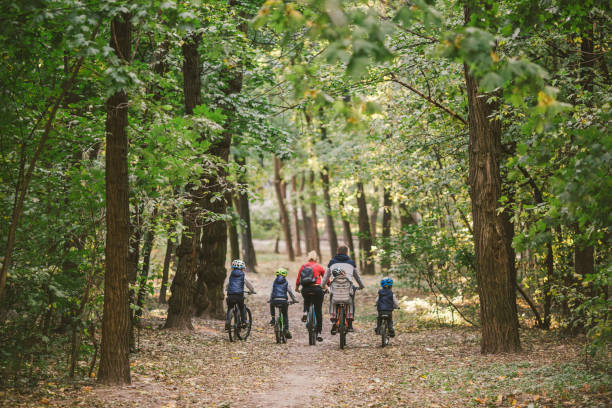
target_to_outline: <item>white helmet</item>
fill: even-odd
[[[231,265],[233,269],[245,269],[245,264],[242,260],[236,259],[238,260],[233,260]]]

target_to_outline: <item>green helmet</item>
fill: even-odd
[[[275,271],[276,276],[281,276],[286,277],[288,273],[288,270],[285,268],[280,268]]]

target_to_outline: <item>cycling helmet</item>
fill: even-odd
[[[236,259],[238,260],[233,260],[231,265],[233,269],[245,269],[245,264],[242,260]]]
[[[332,268],[331,272],[334,278],[340,275],[346,274],[342,268],[338,267],[333,267],[335,268]]]
[[[276,276],[281,276],[286,277],[288,273],[287,269],[285,268],[280,268],[275,271]]]
[[[393,284],[393,280],[387,276],[380,281],[381,287],[391,287]]]

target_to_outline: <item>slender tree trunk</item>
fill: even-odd
[[[300,187],[300,207],[303,223],[305,239],[306,252],[309,252],[315,249],[313,242],[312,234],[313,228],[312,230],[311,220],[306,210],[305,204],[304,193],[305,181],[305,177],[303,174]]]
[[[501,156],[501,125],[499,121],[491,118],[498,106],[495,102],[488,103],[487,98],[478,93],[478,84],[465,64],[464,70],[468,99],[469,114],[468,118],[470,142],[469,147],[469,178],[473,225],[476,272],[480,305],[481,331],[482,335],[481,348],[482,353],[514,352],[520,350],[520,345],[516,307],[516,275],[508,251],[511,246],[505,233],[504,216],[497,212],[501,190],[500,160]],[[465,10],[465,21],[470,22],[470,11],[466,5]]]
[[[291,193],[292,201],[292,211],[295,230],[295,242],[296,256],[302,256],[301,242],[300,237],[300,225],[298,215],[299,200],[297,188],[297,183],[296,178],[297,177],[293,176],[291,181],[292,185],[292,195]]]
[[[335,230],[333,214],[332,215],[331,201],[329,191],[329,170],[325,166],[321,174],[321,178],[323,186],[324,201],[325,205],[326,218],[326,229],[330,247],[330,251],[332,256],[337,253],[338,243],[337,235]]]
[[[371,234],[367,210],[365,194],[363,184],[362,182],[358,182],[357,185],[358,192],[357,193],[357,201],[359,212],[359,230],[360,232],[359,236],[360,248],[360,262],[363,258],[363,274],[375,274],[374,265],[371,259],[371,249],[372,243]]]
[[[312,232],[311,237],[313,241],[313,248],[317,253],[319,259],[321,259],[320,240],[318,228],[318,222],[316,202],[316,195],[314,182],[315,178],[314,172],[312,170],[310,173],[310,202],[311,216],[312,222],[311,224],[312,228]]]
[[[127,264],[129,241],[129,192],[127,155],[128,151],[127,127],[128,123],[128,94],[123,89],[114,93],[107,101],[106,138],[106,216],[107,230],[105,256],[106,262],[106,270],[104,282],[104,299],[102,329],[101,354],[98,375],[98,381],[103,384],[114,385],[129,384],[131,381],[129,359],[129,329],[130,321]],[[111,36],[110,45],[120,60],[127,61],[131,54],[131,29],[130,16],[125,13],[112,19],[110,30]]]
[[[399,207],[400,221],[400,225],[402,230],[406,228],[410,225],[416,224],[416,220],[410,212],[408,208],[405,203],[401,202],[400,201]]]
[[[240,259],[240,251],[238,234],[237,227],[234,221],[227,221],[227,225],[230,244],[231,259]],[[227,197],[228,204],[228,208],[229,212],[234,212],[234,208],[231,204],[232,202],[231,197]]]
[[[166,250],[164,260],[162,274],[162,278],[159,297],[159,303],[163,304],[167,304],[167,289],[169,277],[170,264],[174,250],[174,245],[170,236],[169,236],[167,240]]]
[[[340,208],[343,227],[343,234],[344,240],[349,249],[349,255],[355,259],[356,254],[354,246],[353,237],[349,220],[349,217],[345,209],[344,198],[343,192],[340,197],[340,202],[339,204]]]
[[[158,209],[156,206],[151,214],[151,224],[145,234],[143,246],[143,265],[139,280],[139,287],[136,312],[135,314],[138,319],[142,316],[147,289],[147,285],[150,269],[150,262],[155,236],[155,231],[157,220]]]
[[[379,207],[379,203],[377,195],[378,195],[378,189],[374,187],[374,195],[377,199],[372,207],[370,214],[370,221],[371,237],[374,242],[377,238],[377,226]]]
[[[383,207],[382,230],[382,243],[383,255],[381,261],[381,269],[386,270],[390,268],[391,257],[390,256],[390,241],[391,231],[392,209],[393,202],[392,201],[390,188],[386,187],[385,186],[383,194]]]
[[[249,199],[247,193],[240,193],[237,198],[237,208],[244,225],[241,225],[242,258],[246,265],[247,269],[251,272],[256,273],[256,266],[257,264],[255,251],[252,238],[252,232]],[[243,170],[239,172],[238,178],[239,184],[247,185],[246,172]],[[236,156],[235,161],[243,168],[246,164],[246,158]]]
[[[295,261],[295,255],[293,249],[289,216],[286,207],[284,197],[280,172],[282,165],[280,158],[276,157],[274,159],[274,181],[280,214],[280,219],[285,238],[288,255],[290,261]]]
[[[199,225],[201,193],[200,188],[196,189],[190,182],[187,186],[186,191],[191,201],[183,211],[183,224],[185,228],[182,234],[181,241],[177,248],[176,252],[178,263],[175,275],[171,285],[171,296],[168,302],[168,308],[167,317],[164,328],[183,330],[193,330],[192,320],[195,279],[198,259],[197,255],[201,232]],[[200,36],[195,34],[186,38],[182,46],[183,62],[183,70],[185,110],[187,115],[192,115],[195,107],[201,103],[201,93],[200,62],[198,48]]]
[[[552,236],[551,234],[550,239],[547,243],[546,265],[547,275],[545,284],[543,285],[544,295],[544,313],[543,328],[550,329],[551,321],[552,292],[552,284],[554,277],[554,263],[552,243]]]

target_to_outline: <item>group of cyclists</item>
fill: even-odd
[[[354,299],[355,291],[365,288],[355,263],[348,255],[348,247],[342,244],[325,268],[318,263],[318,257],[315,251],[309,252],[307,262],[299,268],[294,290],[286,279],[288,272],[286,268],[278,268],[269,298],[271,319],[270,324],[274,326],[275,316],[275,309],[278,307],[285,323],[285,337],[290,340],[291,334],[289,330],[288,307],[290,303],[298,303],[296,292],[301,292],[304,301],[302,321],[306,322],[308,309],[313,305],[316,318],[316,339],[319,343],[324,340],[321,335],[322,329],[322,307],[325,293],[330,292],[330,302],[329,309],[331,326],[331,334],[335,335],[338,329],[334,312],[335,301],[349,304],[347,319],[349,333],[353,331],[353,321],[355,314],[355,304]],[[250,293],[255,293],[254,287],[245,276],[245,263],[240,260],[234,260],[231,265],[232,269],[226,288],[227,295],[226,299],[228,311],[225,330],[229,330],[229,313],[235,305],[239,306],[242,324],[246,326],[247,322],[244,301],[244,291],[245,285]],[[383,278],[376,302],[378,314],[376,334],[380,325],[381,316],[390,316],[393,310],[399,307],[397,300],[391,289],[394,281],[390,278]],[[395,334],[392,323],[389,319],[389,333],[392,338]]]

